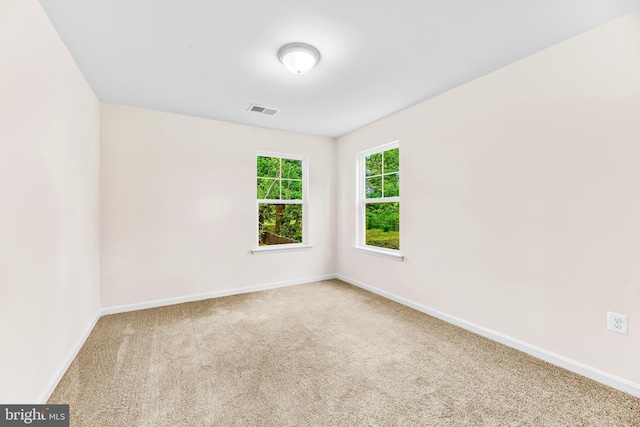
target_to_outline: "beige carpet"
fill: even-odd
[[[102,317],[52,396],[48,403],[70,403],[72,426],[542,426],[640,426],[640,400],[471,333],[339,281],[333,280],[285,288]]]

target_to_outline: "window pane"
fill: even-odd
[[[257,177],[266,177],[275,178],[279,177],[280,167],[280,158],[257,156]]]
[[[282,159],[282,178],[302,180],[302,160]]]
[[[377,175],[382,173],[382,153],[377,153],[366,157],[365,162],[365,176]]]
[[[399,171],[399,147],[394,149],[390,150],[384,152],[384,173],[397,172]]]
[[[369,203],[365,205],[366,219],[366,245],[399,250],[400,247],[399,242],[400,237],[399,228],[399,203]]]
[[[365,198],[378,198],[382,197],[382,179],[381,175],[376,177],[368,178],[365,179]]]
[[[384,197],[399,197],[399,173],[393,174],[386,174],[383,176],[384,182]]]
[[[282,200],[302,200],[302,181],[292,180],[282,180]]]
[[[302,243],[302,204],[259,204],[259,245],[264,246],[281,244]]]
[[[280,199],[280,179],[258,178],[257,189],[257,199]]]

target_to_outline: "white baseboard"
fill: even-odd
[[[487,338],[523,352],[545,361],[606,385],[630,394],[636,397],[640,397],[640,385],[581,363],[494,331],[458,318],[379,289],[361,282],[338,274],[336,278],[404,305]]]
[[[338,277],[334,274],[285,281],[224,290],[178,297],[131,304],[110,307],[102,309],[100,314],[104,315],[120,313],[138,310],[158,307],[221,297],[253,292],[284,287],[325,280],[333,279]]]
[[[67,356],[63,363],[49,382],[45,388],[45,389],[38,398],[36,402],[38,404],[45,404],[53,392],[82,347],[101,316],[101,313],[98,311],[89,325],[83,334],[78,340]]]
[[[44,405],[55,389],[64,374],[78,353],[99,319],[103,315],[119,313],[143,309],[240,294],[297,285],[336,278],[404,305],[495,341],[526,353],[560,367],[640,398],[640,385],[540,348],[508,336],[458,318],[368,285],[362,282],[337,274],[331,274],[287,281],[264,284],[213,292],[118,306],[106,308],[99,311],[68,355],[63,364],[49,382],[37,401]]]

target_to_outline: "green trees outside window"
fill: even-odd
[[[400,237],[399,226],[399,203],[372,203],[366,205],[366,245],[384,248],[399,250]]]
[[[365,192],[366,198],[374,198],[395,197],[399,197],[399,148],[392,149],[370,155],[365,158]]]
[[[258,238],[258,244],[262,246],[282,244],[302,243],[303,239],[303,164],[302,160],[277,157],[257,156],[257,188],[259,233]]]
[[[364,177],[364,197],[362,201],[363,207],[365,236],[364,243],[369,246],[374,246],[389,249],[399,250],[400,246],[400,185],[399,146],[394,148],[377,152],[364,156]]]

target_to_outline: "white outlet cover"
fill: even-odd
[[[624,334],[628,334],[628,319],[627,315],[620,314],[612,312],[607,312],[607,326],[608,330],[619,333]]]

